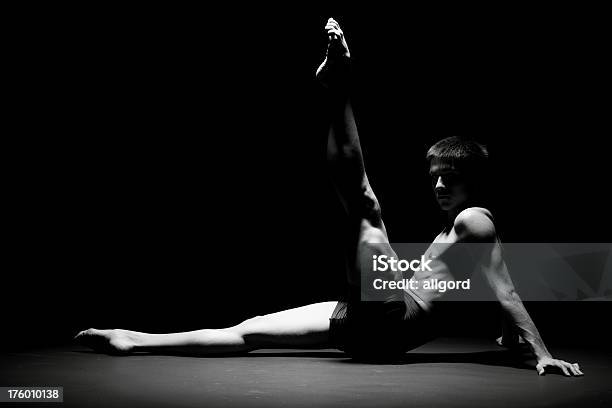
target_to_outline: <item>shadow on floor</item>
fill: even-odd
[[[343,364],[366,364],[389,365],[402,365],[436,363],[467,363],[494,366],[502,366],[529,370],[533,370],[535,366],[534,358],[530,354],[519,351],[502,350],[490,351],[466,352],[434,353],[427,353],[409,352],[397,359],[390,360],[368,359],[355,359],[343,352],[337,351],[305,350],[307,351],[258,351],[254,353],[221,353],[212,355],[200,356],[184,353],[161,352],[151,353],[146,352],[129,354],[122,357],[150,355],[173,356],[180,357],[213,358],[243,357],[252,358],[272,357],[293,358],[309,358],[336,359],[336,362]],[[78,350],[77,353],[90,354],[100,354],[94,351],[86,350]]]

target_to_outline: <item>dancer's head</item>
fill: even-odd
[[[472,203],[481,199],[486,185],[486,177],[488,173],[488,152],[485,146],[472,140],[455,136],[438,141],[427,151],[427,159],[429,163],[433,190],[439,205],[446,212],[466,206],[468,202]]]

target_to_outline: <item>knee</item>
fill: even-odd
[[[258,315],[247,319],[232,328],[232,329],[236,329],[237,331],[241,333],[245,333],[249,331],[249,329],[251,329],[260,324],[265,318],[264,316]]]
[[[379,228],[371,226],[371,224],[364,222],[362,226],[362,230],[360,236],[359,244],[363,245],[376,244],[386,244],[388,241],[386,234]]]
[[[359,213],[359,217],[363,219],[367,220],[373,225],[379,226],[381,224],[382,216],[381,207],[377,198],[374,193],[369,184],[367,184],[363,189],[361,196],[360,194]]]
[[[239,338],[242,344],[250,350],[253,350],[263,346],[261,338],[261,334],[265,332],[266,322],[266,316],[262,316],[258,315],[245,320],[239,324],[229,329],[228,329],[231,333]]]
[[[256,315],[244,321],[243,323],[248,324],[253,324],[258,323],[265,319],[265,316],[261,315]]]

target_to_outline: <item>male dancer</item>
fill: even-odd
[[[322,348],[337,347],[356,357],[382,356],[386,358],[396,356],[430,339],[430,314],[435,300],[444,295],[438,291],[421,287],[417,289],[393,291],[382,302],[361,302],[359,298],[363,293],[362,278],[372,272],[364,268],[375,255],[396,256],[389,242],[378,203],[366,176],[360,144],[347,90],[346,75],[350,54],[343,32],[335,20],[329,19],[325,27],[329,40],[326,58],[317,71],[317,77],[329,89],[330,103],[335,108],[329,131],[328,155],[331,176],[347,214],[354,226],[354,241],[350,244],[352,264],[348,271],[348,282],[352,290],[346,301],[318,303],[251,318],[235,326],[222,329],[205,329],[182,333],[152,334],[119,329],[107,330],[87,329],[75,337],[84,344],[101,351],[123,354],[138,351],[182,353],[205,355],[224,353],[239,353],[264,348]],[[482,243],[485,250],[479,255],[483,272],[512,324],[537,357],[537,373],[544,374],[548,368],[558,368],[566,375],[583,375],[578,365],[552,358],[514,288],[503,260],[492,217],[487,209],[477,206],[478,198],[469,176],[486,160],[487,153],[483,146],[457,138],[449,138],[437,143],[428,152],[433,188],[441,208],[448,213],[448,225],[433,243],[424,256],[443,260],[431,271],[416,272],[412,279],[419,282],[430,280],[452,280],[450,254],[457,243],[472,242]],[[383,277],[397,280],[398,276],[391,274]]]

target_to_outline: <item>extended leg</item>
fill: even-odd
[[[317,71],[317,77],[327,90],[325,95],[328,108],[329,118],[327,156],[330,175],[343,205],[351,217],[358,219],[363,218],[364,207],[373,210],[378,207],[378,203],[369,184],[366,174],[363,157],[355,120],[349,96],[349,72],[350,56],[344,35],[337,22],[329,18],[326,28],[329,40],[327,54],[324,61]]]
[[[349,96],[348,65],[350,61],[350,55],[344,35],[337,22],[331,18],[326,25],[329,40],[328,51],[325,60],[317,72],[317,76],[326,87],[329,110],[329,122],[327,156],[331,177],[343,205],[354,227],[354,238],[350,245],[349,259],[351,260],[348,279],[350,285],[357,286],[365,265],[371,265],[372,255],[381,255],[396,256],[390,245],[382,218],[380,205],[370,185],[365,169],[364,161],[355,119]]]
[[[330,347],[328,335],[329,329],[329,319],[338,302],[333,301],[312,304],[252,318],[232,327],[220,329],[205,329],[187,332],[163,334],[152,334],[119,329],[107,330],[88,329],[79,333],[76,337],[81,343],[98,351],[121,354],[140,351],[160,353],[196,355],[207,355],[246,352],[262,348],[325,348]]]

